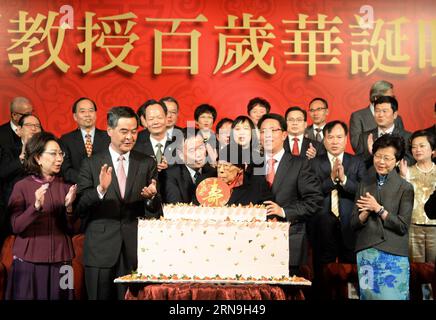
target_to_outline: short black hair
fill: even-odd
[[[394,113],[398,111],[398,102],[394,97],[388,96],[381,96],[377,98],[377,99],[374,103],[374,108],[378,105],[384,103],[389,103]]]
[[[266,100],[260,97],[255,97],[248,102],[247,109],[247,114],[250,114],[251,110],[257,105],[261,105],[260,106],[265,108],[266,109],[266,113],[269,113],[271,108],[271,107],[270,103]]]
[[[197,122],[200,116],[201,115],[205,113],[209,113],[211,114],[213,118],[213,122],[215,122],[217,116],[217,112],[215,108],[212,106],[208,104],[201,104],[195,109],[194,114],[194,118]]]
[[[34,114],[26,114],[22,116],[18,122],[18,126],[23,127],[25,119],[27,119],[29,117],[34,117],[38,120],[41,127],[41,131],[43,131],[42,125],[40,119]]]
[[[34,157],[41,156],[45,149],[47,143],[51,141],[55,141],[60,145],[59,141],[54,134],[47,132],[42,131],[33,135],[25,145],[25,152],[24,167],[26,172],[38,176],[42,176],[41,166],[37,162],[37,161]]]
[[[221,128],[225,123],[229,123],[232,124],[233,122],[233,120],[229,118],[223,118],[217,123],[216,128],[216,133],[220,134],[219,133],[219,131]]]
[[[305,110],[302,108],[298,106],[291,106],[293,107],[289,107],[286,111],[285,115],[285,119],[287,119],[287,116],[290,112],[295,111],[299,111],[303,113],[304,117],[304,121],[307,122],[307,114],[306,110]]]
[[[413,132],[409,139],[409,150],[411,153],[412,147],[412,143],[415,138],[420,137],[426,137],[431,147],[432,151],[434,151],[436,146],[436,139],[435,135],[430,132],[426,130],[420,130]]]
[[[324,126],[323,130],[323,134],[325,137],[327,133],[330,133],[335,126],[338,125],[342,126],[342,127],[344,130],[346,136],[348,133],[348,129],[347,124],[339,120],[334,120],[329,122]]]
[[[282,130],[283,131],[287,131],[287,125],[286,121],[281,115],[273,113],[269,113],[262,116],[260,120],[258,122],[258,128],[260,129],[263,122],[268,119],[272,119],[278,121]]]
[[[163,102],[155,100],[156,99],[150,99],[148,100],[142,104],[138,110],[138,117],[139,117],[143,115],[145,119],[146,117],[146,110],[149,106],[154,105],[156,104],[161,106],[163,109],[165,115],[167,115],[167,108],[165,104]]]
[[[94,106],[94,110],[97,111],[97,106],[95,102],[91,99],[86,97],[81,97],[75,101],[72,106],[72,112],[74,115],[77,111],[77,107],[78,103],[79,103],[84,100],[86,100],[90,101],[93,105]]]
[[[138,126],[139,121],[137,115],[132,108],[125,106],[118,106],[110,109],[107,114],[107,126],[111,128],[115,128],[118,124],[119,119],[122,118],[135,118]]]
[[[309,106],[309,108],[311,104],[316,101],[320,101],[324,104],[325,108],[329,109],[328,108],[328,102],[324,99],[320,97],[316,97],[314,98],[310,101]]]
[[[177,111],[179,111],[179,106],[178,101],[174,98],[170,96],[167,96],[162,98],[158,101],[164,104],[166,103],[164,102],[171,102],[175,103],[177,107]]]
[[[396,135],[388,134],[386,134],[376,139],[373,145],[372,152],[373,150],[373,155],[379,150],[377,149],[392,147],[396,150],[395,155],[396,161],[398,161],[404,158],[405,152],[405,141],[403,137]]]

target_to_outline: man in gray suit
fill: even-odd
[[[356,111],[351,114],[350,123],[350,138],[352,147],[355,152],[357,152],[358,145],[360,136],[363,132],[371,130],[376,128],[376,124],[374,118],[374,103],[378,97],[383,96],[390,96],[394,97],[393,84],[383,80],[380,80],[373,84],[370,90],[370,105],[367,107]],[[395,126],[400,129],[404,129],[404,125],[400,116],[395,119]]]
[[[125,288],[115,285],[113,281],[117,277],[130,273],[137,269],[137,231],[138,217],[157,218],[162,213],[160,196],[157,192],[157,170],[156,163],[153,158],[133,150],[137,137],[138,119],[136,114],[130,107],[114,107],[108,111],[108,134],[111,140],[109,147],[104,151],[84,160],[81,167],[78,182],[78,200],[76,211],[81,216],[85,232],[84,252],[85,280],[89,300],[123,299],[125,292]]]

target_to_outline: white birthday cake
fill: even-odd
[[[213,208],[182,205],[174,205],[164,207],[164,218],[160,220],[138,220],[138,267],[137,274],[156,278],[169,277],[183,279],[207,279],[211,278],[228,279],[283,279],[289,276],[288,266],[289,262],[289,224],[281,222],[265,222],[266,210],[263,206]]]

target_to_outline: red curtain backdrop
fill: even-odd
[[[195,107],[202,103],[209,103],[218,109],[218,119],[245,114],[247,102],[254,97],[259,96],[271,101],[272,112],[283,113],[289,106],[298,105],[307,109],[309,101],[316,96],[324,97],[330,104],[329,120],[340,119],[348,123],[351,112],[368,105],[370,86],[376,81],[382,79],[392,82],[406,128],[410,131],[430,126],[435,121],[433,109],[436,98],[436,58],[431,61],[431,56],[436,56],[436,2],[432,0],[377,1],[331,0],[284,1],[270,0],[191,0],[185,1],[135,0],[73,0],[65,1],[18,0],[0,2],[0,121],[5,122],[9,117],[9,103],[14,96],[26,96],[32,101],[45,129],[59,135],[75,128],[70,106],[78,97],[86,96],[95,100],[98,107],[98,127],[105,128],[105,113],[111,106],[126,105],[136,109],[146,100],[170,95],[176,98],[180,105],[179,125],[185,126],[186,121],[192,119]],[[104,72],[91,73],[111,62],[107,49],[96,46],[97,40],[92,45],[92,69],[84,74],[79,66],[84,65],[85,55],[77,46],[85,40],[86,11],[94,13],[93,23],[99,23],[102,29],[93,31],[93,35],[100,35],[104,31],[101,18],[131,13],[137,17],[130,20],[136,23],[129,32],[138,36],[123,62],[138,69],[133,73],[116,66]],[[45,39],[41,39],[41,33],[32,34],[41,42],[32,47],[33,53],[41,52],[31,57],[28,72],[20,73],[9,60],[12,54],[23,53],[27,42],[12,48],[14,39],[22,39],[26,34],[12,31],[29,30],[31,23],[25,28],[18,23],[20,10],[27,12],[26,20],[36,19],[38,13],[48,17],[49,11],[59,13],[52,26],[57,27],[64,14],[59,10],[65,4],[69,5],[74,15],[74,28],[66,30],[58,58],[70,67],[65,73],[53,62],[40,72],[33,72],[51,58],[49,42],[55,47],[60,29],[52,28]],[[208,20],[203,22],[182,22],[176,32],[198,31],[198,74],[191,74],[189,70],[175,69],[163,69],[161,74],[154,74],[155,42],[155,31],[170,32],[171,22],[146,21],[146,18],[159,19],[194,19],[201,14]],[[325,56],[325,42],[315,45],[315,50],[321,54],[315,58],[326,62],[336,56],[338,64],[315,64],[315,74],[309,75],[309,65],[285,62],[307,61],[308,56],[300,53],[289,57],[284,53],[293,50],[292,45],[282,40],[294,41],[298,24],[286,25],[283,20],[299,20],[299,14],[308,15],[307,20],[319,20],[319,15],[325,15],[328,22],[337,17],[343,22],[335,24],[327,24],[323,31],[336,27],[339,31],[330,38],[340,37],[340,42],[332,44],[341,54]],[[228,73],[222,72],[235,64],[234,59],[214,73],[219,57],[219,34],[235,35],[242,34],[240,29],[229,32],[215,27],[227,26],[230,14],[239,18],[234,25],[241,26],[244,13],[252,14],[252,19],[264,18],[263,27],[268,23],[273,27],[264,33],[272,33],[274,38],[259,40],[244,47],[249,56],[243,65]],[[370,43],[365,48],[352,43],[363,40],[351,33],[361,31],[349,28],[357,24],[355,15],[366,16],[358,11],[365,5],[370,5],[374,14],[374,20],[381,19],[382,23],[374,23],[366,38]],[[270,46],[261,60],[267,65],[274,65],[275,72],[269,74],[258,63],[250,70],[243,72],[255,59],[250,54],[255,46],[259,49]],[[368,53],[369,70],[352,73],[353,50]],[[189,53],[167,53],[162,60],[163,65],[189,65]],[[188,37],[164,37],[162,47],[189,48]],[[111,19],[107,24],[113,31],[117,29]],[[116,57],[122,49],[111,49],[112,54]],[[122,45],[127,42],[127,37],[118,40]],[[227,45],[227,57],[233,47]],[[122,36],[126,27],[121,24]],[[47,24],[45,19],[41,26],[45,28]],[[309,45],[302,45],[305,52]]]

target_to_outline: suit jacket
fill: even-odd
[[[22,147],[22,143],[21,139],[12,129],[9,121],[4,124],[0,126],[0,146],[1,146],[8,151],[14,156],[18,157],[21,153]]]
[[[436,219],[436,189],[429,198],[425,204],[424,208],[427,215],[429,219]]]
[[[164,186],[165,190],[163,193],[163,201],[166,203],[193,203],[197,205],[199,204],[196,197],[195,191],[198,184],[202,181],[207,178],[216,176],[216,170],[207,164],[200,170],[202,171],[195,184],[193,182],[190,174],[185,164],[180,164],[170,167],[166,170]]]
[[[389,212],[384,222],[374,211],[369,215],[368,220],[364,223],[360,223],[358,207],[354,206],[351,219],[351,226],[356,234],[356,252],[369,248],[375,248],[396,255],[405,256],[409,256],[409,229],[414,201],[414,190],[411,184],[399,176],[395,169],[388,174],[387,180],[380,190],[377,186],[377,178],[375,170],[372,168],[368,174],[368,178],[360,184],[356,195],[356,199],[368,192],[373,195],[379,204],[383,206]]]
[[[364,132],[369,131],[377,127],[377,125],[375,121],[374,116],[371,111],[370,106],[356,111],[351,114],[350,123],[350,137],[351,143],[353,150],[357,153],[360,135]],[[403,120],[399,114],[395,120],[395,127],[399,128],[404,130]]]
[[[99,183],[99,176],[101,168],[105,163],[113,167],[112,161],[108,148],[107,150],[84,160],[80,170],[78,188],[78,197],[76,211],[82,219],[85,234],[84,251],[84,264],[91,267],[108,268],[113,267],[116,263],[123,248],[127,264],[126,268],[133,270],[137,267],[137,217],[156,218],[162,214],[160,194],[156,195],[153,200],[146,200],[140,194],[142,189],[150,184],[152,179],[157,179],[157,170],[155,160],[133,150],[130,152],[128,174],[124,200],[121,196],[115,170],[113,170],[111,183],[104,197],[100,199],[97,190]]]
[[[356,154],[362,157],[365,162],[367,168],[370,168],[373,164],[373,156],[369,153],[368,148],[368,142],[367,142],[369,134],[373,134],[374,143],[378,136],[378,127],[369,131],[364,132],[360,137],[358,146]],[[391,135],[395,135],[403,137],[405,141],[405,150],[406,150],[404,159],[406,159],[409,166],[414,164],[416,162],[413,157],[409,150],[409,140],[411,133],[399,128],[396,125]]]
[[[238,205],[261,204],[265,201],[271,200],[272,201],[274,200],[273,196],[265,179],[265,176],[259,175],[248,175],[246,174],[242,185],[238,187],[233,188],[230,198],[227,205]]]
[[[12,154],[10,149],[5,149],[0,146],[0,192],[1,190],[0,197],[1,201],[6,205],[8,202],[14,186],[16,182],[22,179],[27,175],[21,162],[18,156]]]
[[[276,203],[283,208],[286,216],[286,220],[291,223],[289,236],[290,246],[290,266],[298,266],[305,263],[307,256],[306,221],[318,212],[321,208],[323,196],[319,182],[309,165],[308,161],[300,158],[294,157],[289,153],[285,152],[278,166],[271,189]]]
[[[335,184],[331,178],[331,165],[327,154],[317,157],[310,162],[311,166],[320,182],[322,192],[324,197],[322,210],[313,219],[319,218],[323,215],[329,215],[340,222],[340,227],[343,245],[350,253],[354,253],[355,236],[351,228],[350,221],[358,185],[364,178],[366,174],[365,166],[362,160],[358,157],[345,153],[342,162],[347,179],[345,185]],[[320,223],[318,224],[314,220],[314,228],[313,233],[314,239],[314,246],[327,243],[335,239],[324,239],[319,235],[328,234],[324,229],[321,233],[317,228],[321,228],[325,229],[328,225]],[[331,193],[335,188],[338,192],[339,204],[339,220],[331,211]],[[330,255],[330,253],[321,252],[322,255]],[[331,230],[331,235],[335,231]],[[325,221],[323,218],[318,220]]]
[[[435,139],[436,137],[436,124],[428,128],[424,129],[426,131],[434,135]],[[436,155],[434,155],[432,160],[433,160],[434,163],[436,163]]]
[[[326,150],[323,144],[320,143],[315,140],[312,140],[304,136],[302,141],[300,153],[299,157],[305,159],[307,158],[306,153],[309,147],[309,144],[312,143],[312,145],[316,150],[317,151],[316,156],[318,156],[322,155],[326,153]],[[284,142],[284,146],[285,152],[292,154],[290,145],[289,144],[289,135]]]
[[[83,159],[87,158],[86,148],[80,128],[63,135],[60,139],[62,149],[66,154],[61,170],[63,176],[65,180],[74,184],[78,183],[78,178],[81,164]],[[110,143],[110,139],[107,132],[96,128],[94,137],[92,155],[108,149]]]

